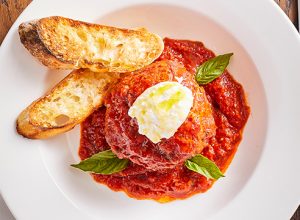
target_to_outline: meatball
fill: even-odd
[[[176,167],[174,166],[181,164],[187,159],[201,152],[203,148],[207,145],[207,139],[215,134],[215,125],[212,113],[212,108],[206,97],[204,89],[197,84],[193,76],[179,63],[172,61],[162,60],[164,61],[158,61],[138,71],[131,73],[120,80],[111,90],[105,99],[105,104],[107,108],[105,119],[105,137],[113,152],[120,158],[128,158],[134,163],[151,170],[157,170]],[[162,139],[159,143],[155,144],[149,140],[146,136],[139,134],[137,122],[135,118],[131,118],[128,114],[129,109],[137,98],[140,95],[148,88],[164,81],[178,81],[192,91],[194,99],[192,107],[186,120],[178,129],[174,136],[168,139]]]

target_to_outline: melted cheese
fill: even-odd
[[[148,138],[154,143],[160,142],[162,138],[169,138],[173,136],[178,129],[186,119],[193,104],[193,95],[191,90],[177,82],[162,82],[145,90],[136,100],[128,111],[128,115],[133,118],[136,118],[139,128],[139,133],[144,135]]]

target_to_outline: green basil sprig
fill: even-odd
[[[225,70],[229,63],[230,57],[234,54],[232,53],[227,53],[229,54],[220,55],[213,58],[205,62],[197,68],[196,75],[196,80],[200,86],[201,85],[207,84],[211,82],[222,74]]]
[[[107,175],[119,172],[123,170],[128,166],[129,160],[127,159],[119,159],[111,150],[107,150],[98,153],[84,160],[77,164],[72,164],[71,166],[82,170],[87,171],[98,174],[102,174]],[[216,164],[204,156],[199,154],[190,159],[185,161],[185,166],[189,169],[193,171],[203,175],[208,178],[217,179],[224,176]]]
[[[93,155],[93,156],[82,161],[78,164],[73,164],[70,166],[80,169],[84,171],[89,171],[93,173],[100,174],[106,174],[106,175],[115,173],[119,172],[123,170],[127,167],[129,160],[125,159],[120,159],[110,150],[106,150]]]
[[[192,158],[185,161],[185,165],[188,169],[198,173],[208,178],[217,180],[218,179],[221,177],[225,177],[224,176],[218,167],[215,163],[204,156],[200,154],[198,154]]]

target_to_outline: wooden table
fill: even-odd
[[[11,26],[20,14],[32,0],[0,0],[0,45]],[[296,27],[298,27],[298,11],[297,0],[275,0],[275,1],[283,10],[289,17]],[[298,208],[298,209],[294,215],[291,219],[292,220],[300,220],[300,208]]]

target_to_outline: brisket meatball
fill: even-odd
[[[204,89],[197,84],[193,75],[188,72],[182,65],[176,62],[164,60],[165,61],[158,61],[138,71],[131,73],[120,80],[112,89],[105,99],[105,104],[107,108],[105,119],[105,137],[113,152],[120,158],[129,158],[132,162],[151,170],[157,170],[176,167],[174,166],[181,164],[187,159],[201,152],[207,143],[207,139],[215,134],[215,126],[211,106],[206,97]],[[146,89],[159,83],[167,81],[178,81],[192,91],[194,99],[192,107],[187,118],[172,137],[168,139],[163,139],[158,143],[154,144],[146,136],[139,134],[137,120],[128,116],[128,111],[135,101]]]

